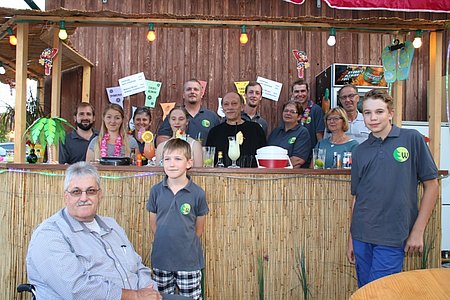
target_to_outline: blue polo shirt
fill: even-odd
[[[206,141],[209,131],[211,128],[220,124],[220,120],[218,116],[213,112],[205,108],[201,107],[198,113],[194,116],[189,115],[189,122],[188,126],[186,130],[187,134],[194,139],[198,139],[200,132],[200,137],[202,141]],[[173,133],[169,123],[168,117],[166,117],[163,122],[160,126],[157,133],[159,135],[163,135],[172,137]]]
[[[98,131],[94,130],[94,131],[89,140],[87,140],[78,135],[78,133],[74,130],[65,136],[65,144],[60,143],[59,148],[59,164],[73,164],[77,162],[86,160],[86,154],[89,144],[92,139],[98,135]]]
[[[294,127],[285,132],[285,126],[284,124],[274,129],[269,136],[268,141],[268,145],[277,146],[281,147],[287,150],[289,157],[294,156],[301,158],[307,162],[309,158],[311,152],[312,146],[310,136],[307,129],[300,124],[298,124]]]
[[[189,178],[189,183],[174,195],[168,185],[166,177],[163,181],[155,185],[151,188],[150,197],[146,206],[148,211],[156,214],[156,219],[157,229],[154,238],[152,249],[151,258],[152,266],[158,269],[171,272],[178,271],[195,271],[204,268],[204,259],[200,240],[196,234],[195,227],[197,217],[206,215],[209,211],[204,190],[194,183]]]
[[[418,182],[438,178],[438,171],[428,147],[422,135],[415,130],[398,128],[394,125],[385,140],[376,137],[371,133],[366,141],[356,147],[352,154],[351,185],[351,193],[357,197],[353,211],[351,229],[352,238],[362,242],[394,247],[402,247],[409,235],[418,215],[418,194],[417,190]]]
[[[324,132],[325,130],[325,125],[323,115],[324,115],[321,107],[316,104],[309,103],[309,106],[311,109],[307,117],[305,112],[302,118],[302,124],[308,131],[310,135],[311,143],[312,147],[316,145],[318,141],[316,135],[316,133]]]

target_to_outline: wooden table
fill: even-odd
[[[403,272],[385,277],[372,282],[359,289],[351,296],[350,300],[375,299],[381,299],[386,300],[393,299],[397,300],[404,299],[413,300],[422,299],[430,300],[439,299],[450,299],[450,269],[446,268],[438,268],[436,269],[427,269]]]

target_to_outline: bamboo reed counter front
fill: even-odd
[[[189,172],[193,181],[205,190],[210,211],[207,216],[206,227],[202,239],[206,265],[204,272],[205,292],[206,299],[257,299],[262,292],[265,299],[302,299],[306,295],[311,299],[348,299],[357,288],[354,267],[347,262],[346,253],[352,198],[350,191],[350,170],[323,170],[247,169],[212,169],[194,169]],[[16,284],[27,282],[25,256],[33,229],[63,206],[63,177],[66,166],[41,164],[1,164],[0,168],[2,204],[1,209],[2,222],[0,240],[3,250],[0,261],[1,269],[1,284],[0,299],[14,299],[18,297],[15,291]],[[143,167],[112,167],[98,165],[102,180],[103,199],[98,214],[114,217],[125,229],[136,250],[142,257],[146,265],[150,265],[149,257],[153,238],[149,224],[149,215],[145,208],[151,186],[162,180],[164,174],[161,168]],[[426,245],[430,251],[428,256],[413,256],[406,259],[405,270],[439,267],[440,261],[441,222],[441,206],[439,198],[425,234]]]

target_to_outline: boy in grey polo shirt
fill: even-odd
[[[150,212],[150,223],[154,236],[151,258],[155,280],[158,285],[158,291],[169,294],[174,294],[177,285],[180,295],[202,300],[201,281],[201,270],[204,266],[204,260],[200,237],[204,230],[205,218],[209,210],[206,201],[205,192],[187,176],[187,170],[192,167],[191,150],[189,143],[180,139],[170,139],[163,148],[163,165],[166,178],[161,182],[152,187],[146,209]]]
[[[353,212],[347,256],[350,263],[356,263],[356,269],[359,287],[377,279],[395,273],[401,272],[405,253],[423,252],[423,239],[424,231],[434,207],[438,193],[437,169],[430,152],[421,134],[414,130],[402,129],[391,124],[393,113],[393,99],[385,90],[370,90],[365,96],[363,103],[363,115],[366,126],[372,131],[367,140],[353,150],[353,159],[351,173],[351,192],[354,197]],[[423,194],[418,209],[418,198],[417,189],[418,181],[423,182]]]

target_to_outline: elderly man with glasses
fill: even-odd
[[[97,210],[101,201],[102,195],[99,176],[95,167],[85,162],[80,162],[72,165],[67,169],[64,184],[64,197],[65,207],[39,225],[33,233],[30,243],[27,256],[27,272],[30,283],[35,286],[38,299],[161,299],[160,294],[153,289],[153,283],[150,269],[144,266],[140,257],[135,251],[122,228],[118,225],[114,219],[97,215]]]
[[[363,116],[358,110],[357,105],[360,98],[356,86],[349,84],[342,87],[338,92],[338,98],[342,106],[346,112],[349,123],[349,128],[346,132],[346,134],[359,143],[361,143],[367,139],[370,131],[365,125],[364,121]]]

